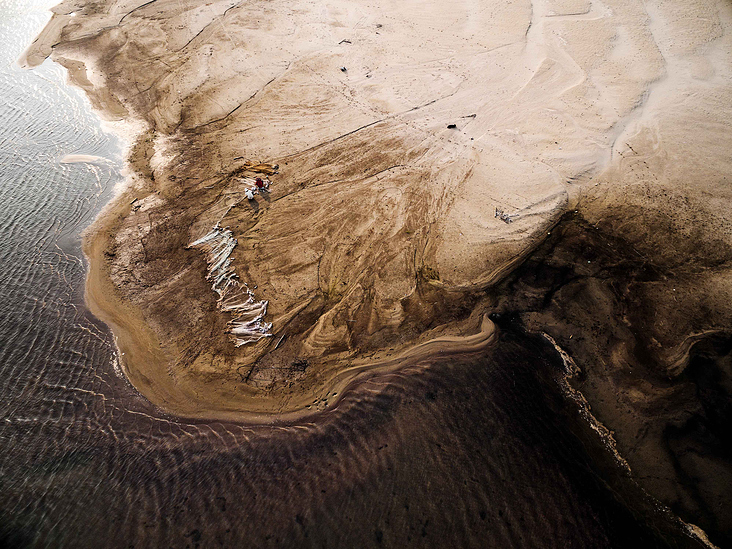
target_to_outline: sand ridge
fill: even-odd
[[[530,254],[565,212],[577,208],[596,222],[608,219],[620,204],[637,204],[641,211],[675,212],[677,205],[668,196],[690,195],[699,218],[712,219],[698,235],[703,249],[732,240],[728,215],[730,159],[730,9],[724,2],[548,1],[424,3],[274,1],[269,3],[113,0],[92,4],[65,2],[25,57],[31,66],[51,53],[110,117],[137,119],[148,129],[137,137],[129,158],[138,180],[99,221],[87,245],[93,265],[87,292],[96,312],[111,323],[126,351],[125,368],[136,387],[154,402],[182,414],[211,415],[246,409],[283,411],[282,402],[305,402],[294,395],[315,393],[349,364],[378,352],[396,352],[433,337],[477,330],[478,318],[493,302],[485,292]],[[238,275],[268,302],[274,337],[236,350],[224,333],[228,318],[217,309],[202,253],[186,247],[218,223],[238,239],[232,256]],[[257,175],[245,165],[251,160],[279,165],[270,193],[251,202],[244,199],[241,175]],[[698,220],[683,215],[672,218],[685,231]],[[496,208],[507,214],[510,224],[495,216]]]

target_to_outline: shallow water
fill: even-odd
[[[46,19],[42,2],[4,1],[0,1],[0,307],[0,546],[105,547],[141,546],[364,547],[388,546],[595,547],[663,544],[646,525],[649,502],[628,481],[555,383],[560,364],[547,345],[505,328],[496,349],[486,354],[430,364],[369,380],[346,396],[337,408],[295,425],[261,426],[178,421],[153,408],[116,371],[111,333],[83,307],[84,262],[80,249],[80,233],[107,200],[120,177],[120,143],[104,131],[81,94],[63,84],[63,69],[49,62],[29,72],[13,64]],[[64,164],[60,161],[68,154],[100,156],[113,162]]]

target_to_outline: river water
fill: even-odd
[[[121,181],[121,144],[104,130],[81,93],[64,84],[64,71],[49,61],[29,72],[14,63],[48,18],[46,0],[0,0],[0,463],[0,547],[609,547],[689,545],[654,509],[654,503],[631,482],[556,383],[562,365],[545,342],[504,325],[498,346],[487,354],[431,363],[367,381],[345,397],[338,408],[294,425],[254,426],[177,420],[152,407],[117,371],[112,336],[83,306],[84,263],[79,237]],[[109,159],[92,163],[61,164],[67,154],[87,154]]]

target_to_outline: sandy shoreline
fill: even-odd
[[[111,209],[95,222],[93,235],[88,235],[84,242],[84,252],[89,262],[89,270],[86,287],[86,301],[92,312],[112,328],[121,357],[121,366],[133,385],[152,402],[162,407],[166,411],[186,418],[243,421],[251,424],[295,421],[324,410],[322,403],[329,409],[335,407],[349,388],[365,377],[387,373],[428,360],[432,357],[446,358],[453,354],[462,355],[484,351],[495,341],[495,328],[486,315],[482,319],[477,333],[463,337],[445,336],[431,339],[397,353],[384,353],[357,361],[350,361],[346,369],[339,365],[325,372],[322,379],[308,392],[301,391],[287,398],[284,406],[279,393],[267,399],[253,394],[235,395],[227,400],[215,400],[219,395],[214,391],[206,395],[205,387],[182,387],[174,383],[167,368],[171,360],[164,352],[154,333],[148,329],[145,321],[137,310],[120,299],[104,268],[106,264],[104,254],[108,236],[120,216],[119,209],[124,209],[128,196],[124,193],[117,203],[117,208]],[[129,369],[129,363],[138,366]]]
[[[84,249],[90,264],[86,296],[91,310],[114,330],[127,378],[154,404],[178,416],[262,423],[293,420],[337,406],[345,391],[365,378],[454,353],[484,352],[498,339],[487,314],[497,311],[516,315],[527,330],[547,334],[583,373],[564,382],[592,407],[592,420],[612,431],[613,447],[648,491],[692,522],[718,534],[731,531],[732,501],[719,491],[728,477],[712,442],[722,435],[706,395],[727,403],[726,384],[711,384],[699,372],[700,355],[714,375],[727,376],[723,343],[732,330],[732,157],[732,7],[725,1],[544,0],[476,3],[313,3],[303,0],[244,3],[232,0],[109,1],[86,5],[65,1],[20,62],[33,67],[49,56],[68,68],[70,81],[84,90],[105,119],[125,121],[134,134],[128,157],[130,184],[107,206],[86,235]],[[236,348],[230,334],[232,316],[219,308],[204,253],[190,245],[217,226],[230,230],[236,242],[230,256],[235,273],[267,307],[273,336]],[[244,182],[258,162],[278,166],[269,192],[247,200]]]
[[[635,2],[534,3],[475,14],[467,6],[450,13],[454,26],[439,27],[447,14],[435,5],[415,19],[414,6],[405,5],[384,19],[376,7],[333,8],[325,19],[306,8],[296,16],[285,3],[280,11],[221,0],[201,9],[163,0],[150,4],[82,6],[64,2],[21,62],[32,67],[51,53],[107,119],[134,121],[141,129],[128,156],[135,183],[102,214],[84,244],[92,264],[87,291],[92,309],[115,329],[129,378],[152,402],[183,415],[234,409],[279,410],[283,401],[305,403],[325,381],[345,365],[385,349],[405,349],[434,335],[460,333],[494,301],[484,293],[524,261],[567,210],[580,206],[586,216],[602,219],[634,189],[632,177],[621,173],[654,142],[644,128],[667,122],[655,104],[674,104],[685,88],[702,86],[714,101],[728,85],[719,54],[730,14],[720,11],[713,24],[701,23],[688,46],[668,43],[669,21],[655,6],[645,26],[628,31],[640,15]],[[231,229],[238,242],[231,259],[241,279],[256,287],[257,299],[267,300],[275,337],[234,351],[226,335],[226,319],[204,279],[203,257],[185,247],[218,223]],[[245,162],[264,158],[280,167],[269,195],[247,205],[240,179]],[[710,71],[668,74],[666,64],[682,68],[691,52],[702,52]],[[325,42],[312,43],[298,25],[317,27]],[[265,14],[268,22],[253,30],[242,23]],[[695,190],[706,194],[726,190],[714,184]],[[675,180],[667,178],[656,186],[674,192]],[[579,53],[593,41],[594,58]],[[708,215],[717,216],[714,203],[707,203]],[[664,172],[645,162],[656,178]],[[309,364],[305,375],[292,365]]]
[[[681,257],[687,235],[693,232],[697,255],[725,260],[732,238],[727,215],[728,117],[730,15],[728,7],[695,2],[685,8],[706,18],[676,20],[671,7],[630,2],[525,2],[476,12],[469,6],[420,8],[408,3],[385,14],[378,6],[331,4],[325,15],[306,3],[267,6],[220,0],[204,6],[162,0],[152,3],[111,3],[82,7],[65,2],[24,57],[30,67],[51,54],[108,118],[134,120],[141,127],[128,157],[136,182],[101,215],[84,244],[92,265],[86,293],[94,312],[114,328],[129,378],[153,402],[180,415],[234,417],[237,413],[294,410],[317,398],[338,372],[377,353],[397,353],[433,338],[471,332],[496,301],[490,290],[540,244],[565,212],[578,208],[585,217],[632,241],[648,256]],[[273,337],[235,351],[226,332],[228,318],[217,310],[202,254],[186,247],[218,223],[231,229],[238,243],[232,255],[237,272],[268,305]],[[279,164],[270,195],[246,202],[240,178],[248,160]],[[730,314],[719,306],[702,329],[718,329]],[[682,325],[656,336],[664,344],[684,337]],[[657,216],[659,235],[648,236],[643,216]],[[715,277],[717,291],[728,292],[729,278]],[[713,121],[705,112],[712,107],[721,114]]]

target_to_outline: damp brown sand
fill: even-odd
[[[184,417],[233,420],[254,423],[277,421],[291,421],[312,415],[327,405],[334,406],[349,387],[361,380],[374,375],[380,375],[422,362],[431,356],[467,355],[486,350],[494,340],[493,324],[486,315],[481,319],[476,334],[462,337],[448,336],[438,337],[410,347],[399,353],[374,353],[366,360],[348,362],[348,366],[337,365],[324,372],[319,383],[309,391],[299,390],[292,396],[288,395],[285,406],[279,393],[272,396],[254,392],[222,394],[222,389],[210,389],[205,385],[183,386],[174,383],[168,369],[170,360],[165,354],[156,336],[147,326],[139,311],[116,296],[116,291],[104,269],[106,262],[104,256],[106,241],[102,232],[113,230],[117,217],[113,209],[97,220],[95,237],[86,239],[84,250],[90,265],[86,285],[86,299],[92,312],[110,326],[113,330],[125,373],[136,388],[150,400],[168,411]],[[145,365],[130,369],[127,364]]]

